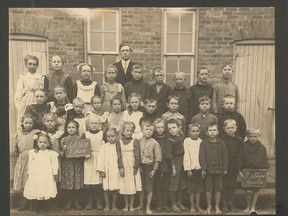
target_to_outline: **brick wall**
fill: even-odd
[[[233,64],[234,41],[246,39],[275,39],[274,18],[274,8],[250,8],[199,8],[198,47],[198,67],[203,66],[208,66],[210,69],[210,80],[214,82],[218,81],[221,75],[220,71],[222,66],[226,64]]]
[[[274,27],[274,8],[199,8],[198,33],[198,48],[197,52],[198,66],[208,66],[210,70],[211,83],[218,81],[221,75],[220,71],[222,64],[233,64],[234,41],[246,39],[265,38],[270,39],[274,39],[275,30]],[[49,47],[49,59],[56,54],[63,56],[66,62],[64,66],[64,70],[73,76],[74,80],[79,79],[79,74],[73,65],[84,61],[84,19],[83,14],[80,10],[66,9],[10,9],[9,25],[10,33],[24,33],[48,37]],[[145,80],[151,80],[151,71],[154,66],[161,65],[161,59],[162,9],[156,8],[121,8],[121,15],[120,38],[123,42],[131,44],[133,50],[132,57],[133,62],[141,62],[145,68]],[[171,76],[168,81],[171,83]]]
[[[74,65],[84,61],[84,23],[83,14],[76,10],[70,9],[33,9],[23,8],[19,9],[9,9],[9,23],[10,33],[14,33],[29,34],[39,36],[48,37],[49,61],[53,55],[60,55],[65,59],[64,71],[70,73],[74,80],[79,78],[79,74]]]

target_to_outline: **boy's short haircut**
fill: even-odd
[[[176,124],[178,128],[179,126],[180,128],[180,122],[176,119],[169,119],[166,124],[168,125],[169,124]]]
[[[193,127],[197,127],[200,131],[201,127],[200,124],[196,123],[191,123],[193,124],[189,124],[188,128],[189,126],[189,132]]]
[[[155,72],[157,72],[164,73],[163,69],[159,66],[158,66],[154,68],[152,72],[153,78],[155,76]]]
[[[197,75],[199,75],[202,70],[207,70],[209,74],[209,69],[207,67],[203,66],[201,67],[199,67],[197,71]]]
[[[119,52],[120,52],[122,47],[127,46],[129,47],[131,53],[132,51],[132,50],[131,46],[125,43],[121,43],[119,46]]]
[[[137,64],[134,64],[132,68],[132,73],[134,70],[135,69],[141,69],[142,74],[143,72],[143,65],[139,63],[135,63]]]
[[[153,123],[154,128],[155,126],[155,125],[159,123],[163,123],[165,127],[166,121],[162,118],[156,118]]]
[[[225,128],[228,124],[232,124],[236,126],[237,126],[237,124],[235,120],[233,119],[226,119],[224,122],[224,126]]]
[[[247,135],[254,133],[259,134],[257,135],[261,136],[261,132],[260,129],[256,128],[248,128],[246,132]]]
[[[111,106],[115,100],[119,100],[119,101],[122,107],[123,103],[122,99],[118,96],[117,95],[113,97],[112,98],[110,101]]]
[[[185,73],[181,71],[177,71],[177,73],[176,71],[173,77],[173,79],[174,81],[177,76],[182,76],[185,80]]]
[[[26,57],[25,55],[24,62],[26,66],[29,59],[31,59],[36,61],[37,62],[37,66],[39,66],[39,59],[35,56],[31,55],[27,55]]]
[[[43,123],[47,120],[46,119],[50,117],[53,118],[53,119],[56,123],[57,119],[56,116],[54,114],[50,113],[47,113],[43,115],[42,121]]]
[[[134,131],[136,127],[134,123],[130,121],[127,121],[123,123],[121,128],[122,134],[126,126],[127,127],[133,127],[133,131]]]
[[[229,67],[232,71],[233,73],[233,70],[232,65],[224,65],[223,67],[222,65],[221,72],[224,68]]]
[[[210,98],[206,96],[203,96],[199,98],[199,106],[201,102],[205,101],[209,102],[210,105],[211,103],[211,98]]]
[[[49,95],[48,94],[48,93],[45,89],[41,88],[36,89],[34,92],[34,96],[37,91],[44,92],[45,96]]]
[[[92,96],[90,100],[91,104],[93,103],[93,100],[97,98],[98,100],[98,97],[101,101],[102,104],[102,98],[100,96],[96,95],[95,95],[93,96]]]
[[[135,97],[138,98],[138,99],[141,104],[142,99],[140,95],[136,93],[132,93],[128,98],[128,102],[130,103],[131,98]],[[139,105],[140,107],[140,104]]]
[[[172,100],[170,99],[174,99],[178,101],[179,104],[180,100],[180,97],[179,97],[175,95],[170,95],[167,100],[167,104],[168,103]]]
[[[151,103],[155,103],[155,101],[157,106],[157,100],[154,98],[150,97],[145,99],[145,104]]]
[[[153,126],[152,122],[150,121],[143,121],[141,124],[141,129],[145,128],[144,127],[144,126],[148,127]]]
[[[223,98],[223,103],[225,100],[226,99],[234,99],[235,101],[235,97],[233,95],[229,94],[227,96],[226,94]]]
[[[118,70],[115,65],[111,64],[107,66],[106,66],[104,70],[104,76],[107,74],[108,68],[113,68],[115,70],[116,76],[118,74]]]
[[[60,85],[56,85],[53,90],[54,94],[56,92],[54,91],[61,89],[65,94],[66,92],[66,90],[64,86]]]
[[[85,102],[82,98],[78,97],[74,98],[72,102],[74,106],[75,103],[80,103],[84,105],[85,103]]]
[[[214,122],[210,123],[207,127],[206,130],[207,132],[209,128],[216,126],[218,131],[219,129],[219,125],[216,123],[212,123]]]

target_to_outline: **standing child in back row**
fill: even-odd
[[[208,83],[209,75],[209,69],[206,67],[200,67],[197,71],[197,83],[190,87],[190,95],[189,114],[189,119],[190,119],[194,116],[200,112],[199,105],[198,107],[199,100],[201,97],[206,96],[210,98],[212,101],[213,95],[213,87]]]
[[[213,111],[211,111],[215,114],[222,114],[223,110],[223,98],[227,95],[232,95],[235,99],[236,107],[236,111],[240,113],[240,99],[238,86],[232,82],[232,75],[233,71],[231,65],[225,65],[222,69],[222,78],[221,82],[218,83],[213,86],[214,91],[213,96],[212,103]]]
[[[189,110],[188,110],[190,102],[190,92],[184,84],[185,78],[185,73],[179,71],[174,74],[173,82],[174,80],[175,85],[172,91],[172,95],[179,97],[179,107],[178,111],[186,118],[184,119],[188,119],[189,115]],[[186,126],[183,127],[186,128]]]
[[[73,91],[72,96],[73,94],[73,99],[77,97],[79,97],[83,99],[85,103],[84,114],[87,112],[92,110],[92,106],[91,105],[90,100],[92,96],[96,95],[100,96],[100,87],[97,82],[91,80],[91,78],[92,74],[95,70],[92,65],[85,63],[83,63],[78,66],[78,70],[80,71],[82,79],[81,80],[77,80],[73,87]]]
[[[172,91],[171,87],[168,85],[164,83],[164,77],[165,77],[163,69],[161,67],[157,67],[153,69],[153,78],[155,81],[155,83],[149,86],[148,98],[149,97],[151,97],[156,99],[157,101],[157,106],[156,113],[161,116],[163,114],[167,111],[167,100],[170,95],[171,95]]]

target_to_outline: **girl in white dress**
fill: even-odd
[[[35,139],[33,149],[29,151],[28,170],[28,178],[26,184],[24,188],[24,196],[29,200],[48,200],[56,197],[57,192],[56,181],[56,176],[57,178],[59,164],[58,163],[58,153],[52,150],[51,151],[52,145],[51,140],[49,136],[44,132],[39,132],[37,136],[35,133]],[[35,208],[36,207],[41,207],[36,204]],[[34,209],[37,211],[38,209]]]
[[[102,178],[103,178],[103,182],[104,196],[106,205],[104,209],[105,210],[110,210],[111,205],[110,204],[109,200],[110,196],[111,193],[112,195],[112,210],[117,210],[116,205],[117,194],[117,190],[119,190],[119,179],[120,177],[118,167],[118,159],[116,149],[116,145],[115,145],[117,138],[117,133],[115,128],[109,128],[104,132],[104,136],[107,141],[105,144],[100,147],[98,160],[97,165],[97,171],[99,171]]]
[[[125,111],[123,113],[123,118],[125,122],[128,121],[130,121],[134,123],[135,125],[135,129],[133,134],[132,137],[138,139],[138,140],[142,138],[143,134],[142,135],[140,124],[140,120],[143,116],[143,112],[142,112],[139,110],[141,101],[141,97],[139,94],[133,93],[128,98],[129,105]]]
[[[137,191],[141,191],[142,189],[141,179],[140,172],[140,159],[139,140],[132,138],[132,134],[134,133],[135,125],[133,122],[124,122],[122,130],[122,138],[116,144],[117,151],[118,157],[118,164],[120,175],[119,185],[120,193],[124,195],[125,205],[123,211],[135,211],[134,206],[134,197]],[[130,202],[128,201],[130,197]]]
[[[86,120],[89,127],[89,130],[82,134],[81,138],[88,139],[90,139],[91,145],[91,153],[90,157],[86,158],[85,157],[84,166],[84,189],[87,189],[86,193],[88,200],[86,207],[87,210],[91,210],[93,206],[93,196],[97,195],[96,196],[97,204],[97,209],[101,209],[103,208],[101,202],[101,189],[102,179],[99,171],[96,171],[97,167],[97,163],[99,154],[100,147],[102,146],[103,142],[103,131],[100,130],[101,126],[101,121],[99,116],[91,115],[89,115]]]

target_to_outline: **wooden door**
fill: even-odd
[[[275,155],[275,50],[274,41],[270,40],[250,40],[248,41],[243,41],[235,44],[234,64],[235,68],[234,79],[235,83],[239,86],[241,104],[240,105],[240,111],[246,121],[248,128],[253,127],[260,128],[262,134],[260,140],[266,147],[269,155]]]
[[[15,140],[14,138],[16,133],[16,122],[17,112],[14,100],[15,91],[19,75],[23,75],[26,70],[24,62],[24,57],[27,55],[34,55],[39,58],[39,66],[37,71],[42,74],[48,75],[49,71],[48,69],[47,40],[46,38],[42,38],[30,36],[22,35],[13,35],[9,37],[9,126],[10,148],[10,153],[14,152],[14,148]],[[13,177],[15,158],[11,155],[10,177]]]

